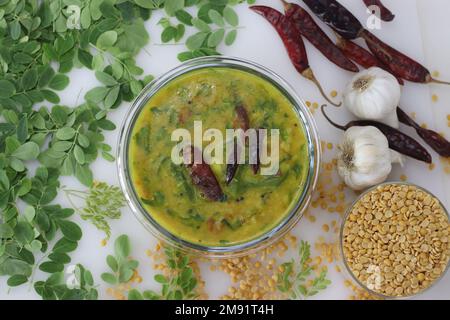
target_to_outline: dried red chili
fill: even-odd
[[[358,120],[349,122],[348,124],[344,126],[337,124],[330,119],[325,112],[325,104],[321,108],[323,114],[327,121],[335,127],[344,131],[351,127],[358,126],[373,126],[379,129],[386,137],[389,143],[389,147],[394,150],[402,154],[406,155],[415,159],[421,161],[428,163],[432,163],[432,158],[428,151],[414,139],[407,135],[394,128],[382,123],[370,120]]]
[[[205,197],[211,200],[216,201],[222,201],[225,197],[225,196],[212,170],[208,164],[204,160],[200,150],[197,149],[192,146],[191,149],[191,163],[186,165],[188,169],[193,183],[201,192]],[[197,156],[202,158],[200,163],[195,163],[195,153],[201,153]]]
[[[362,25],[354,15],[338,2],[334,0],[302,0],[310,9],[316,15],[325,23],[346,39],[355,39],[359,37],[359,34],[363,27]]]
[[[256,131],[257,143],[256,147],[253,152],[257,153],[255,154],[251,154],[251,158],[255,158],[256,159],[256,163],[251,165],[253,173],[256,174],[257,174],[260,168],[260,153],[259,155],[260,149],[260,142],[261,142],[260,138],[260,134],[261,130],[263,130],[262,128],[258,128]],[[251,151],[252,153],[252,148]]]
[[[225,181],[227,185],[230,184],[234,177],[236,173],[239,166],[237,159],[238,148],[236,142],[234,145],[234,155],[232,163],[227,164]]]
[[[450,142],[438,133],[434,131],[429,129],[423,128],[416,122],[406,113],[400,108],[397,108],[397,115],[400,122],[414,128],[419,136],[434,150],[442,157],[450,157]]]
[[[249,128],[249,118],[246,110],[241,104],[235,108],[236,116],[236,123],[233,127],[242,129],[245,133]],[[238,162],[238,154],[239,152],[237,143],[234,143],[234,148],[233,159],[232,163],[227,164],[226,175],[226,184],[231,183],[237,171],[239,165]]]
[[[327,58],[336,65],[350,72],[358,72],[359,70],[357,66],[349,59],[345,55],[320,28],[309,14],[309,13],[300,6],[296,4],[288,3],[282,0],[285,10],[286,17],[290,20],[299,33],[307,39]]]
[[[389,22],[393,20],[394,20],[395,16],[380,0],[363,0],[363,1],[368,8],[370,9],[371,6],[377,6],[380,10],[380,18],[384,21]]]
[[[373,67],[378,67],[383,69],[387,71],[392,74],[395,73],[382,63],[368,51],[362,47],[351,41],[347,40],[340,36],[341,35],[336,34],[337,40],[336,44],[348,58],[354,61],[362,66],[367,69]],[[397,77],[399,84],[404,85],[403,79]]]
[[[281,13],[275,9],[265,6],[252,6],[250,9],[261,15],[276,29],[285,46],[291,61],[297,70],[301,75],[315,84],[324,98],[330,103],[335,106],[339,106],[342,104],[336,104],[328,98],[309,65],[307,54],[301,35],[292,24],[293,23]]]
[[[450,83],[437,80],[432,78],[430,71],[425,67],[419,63],[393,48],[383,42],[367,30],[363,30],[361,35],[366,41],[369,48],[379,60],[390,68],[394,73],[396,75],[408,81],[420,83],[433,83],[450,84]]]
[[[392,70],[396,76],[409,81],[421,83],[437,83],[450,85],[450,82],[445,82],[433,79],[430,72],[424,66],[383,42],[368,31],[363,26],[353,14],[338,2],[335,0],[302,0],[319,18],[332,28],[340,35],[346,39],[350,40],[362,37],[366,42],[372,52],[381,62]]]

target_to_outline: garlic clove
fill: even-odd
[[[361,190],[385,181],[392,169],[392,163],[398,162],[402,161],[400,155],[389,149],[389,145],[387,139],[381,131],[374,127],[370,126],[360,127],[356,126],[345,130],[343,142],[339,145],[338,152],[338,173],[349,187],[355,190]]]
[[[357,117],[366,120],[374,120],[383,122],[394,127],[398,128],[398,120],[395,119],[396,115],[396,109],[400,101],[401,91],[401,87],[398,83],[397,79],[385,70],[375,67],[362,71],[354,76],[343,92],[343,102],[347,109]]]

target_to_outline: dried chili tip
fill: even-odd
[[[434,150],[441,156],[446,158],[450,158],[450,142],[443,137],[443,136],[436,132],[422,127],[405,112],[401,108],[397,107],[397,115],[401,123],[405,124],[414,128],[419,136]]]
[[[236,163],[232,164],[227,164],[226,173],[226,177],[225,182],[228,186],[229,185],[235,176],[236,172],[239,165]]]
[[[388,22],[394,20],[395,16],[380,0],[363,0],[363,1],[368,8],[370,9],[371,6],[377,6],[380,10],[380,17],[383,21]]]
[[[249,129],[249,119],[248,114],[244,106],[242,105],[238,105],[235,109],[236,114],[239,125],[240,128],[245,131]]]

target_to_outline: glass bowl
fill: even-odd
[[[316,127],[313,118],[305,104],[297,95],[294,89],[282,78],[270,70],[256,63],[237,58],[217,56],[194,59],[184,63],[148,84],[137,97],[126,115],[120,130],[117,161],[120,184],[129,205],[137,219],[155,236],[160,240],[192,254],[205,255],[216,258],[241,256],[269,246],[283,236],[298,222],[308,205],[317,182],[320,166],[320,145]],[[284,94],[292,104],[298,116],[304,127],[310,159],[308,172],[304,189],[293,207],[277,226],[264,234],[247,242],[228,246],[207,246],[192,243],[179,238],[162,227],[141,204],[131,182],[131,177],[128,165],[128,149],[133,127],[138,116],[152,96],[168,83],[180,76],[195,70],[215,67],[236,69],[256,75],[269,82]]]
[[[433,288],[446,274],[450,267],[450,258],[447,262],[447,266],[440,276],[429,286],[416,293],[400,296],[389,296],[381,293],[370,288],[356,277],[346,261],[343,248],[344,238],[344,228],[348,217],[352,211],[353,207],[365,196],[378,188],[387,185],[412,186],[425,193],[430,195],[437,200],[450,221],[450,217],[449,213],[441,201],[433,193],[422,187],[412,183],[400,181],[392,181],[390,182],[385,182],[372,187],[360,194],[348,208],[345,214],[341,225],[339,237],[339,247],[340,253],[346,272],[357,285],[372,295],[380,299],[393,300],[406,299],[415,297]]]

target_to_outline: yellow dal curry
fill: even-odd
[[[132,184],[139,199],[150,216],[161,226],[175,236],[191,243],[206,246],[228,246],[247,242],[260,236],[277,226],[295,204],[304,188],[309,168],[309,158],[305,130],[290,101],[271,83],[250,73],[229,68],[203,68],[180,76],[166,85],[153,96],[139,114],[133,128],[128,153]],[[212,164],[211,168],[219,182],[225,196],[223,201],[213,201],[205,197],[194,184],[185,166],[174,164],[171,160],[171,152],[177,142],[171,141],[171,132],[178,128],[188,129],[193,134],[193,121],[202,121],[204,130],[216,128],[222,131],[225,138],[225,130],[233,128],[236,116],[235,109],[237,104],[244,106],[247,112],[251,128],[280,129],[280,171],[274,176],[255,175],[249,164],[240,165],[235,177],[229,185],[225,184],[226,164],[220,165]]]

